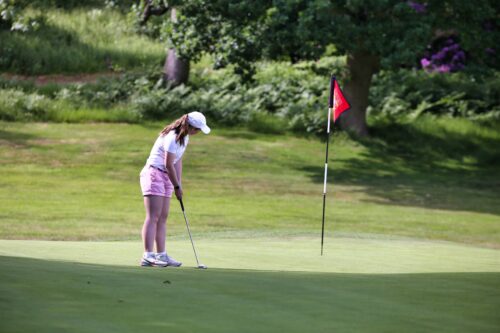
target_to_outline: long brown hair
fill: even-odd
[[[160,133],[160,136],[164,136],[168,134],[170,131],[174,130],[177,136],[176,137],[176,141],[180,143],[183,147],[185,142],[185,138],[188,134],[189,125],[187,119],[188,121],[188,115],[186,114],[176,120],[170,124],[165,127]]]

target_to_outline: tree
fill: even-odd
[[[168,49],[164,65],[163,73],[165,82],[172,86],[176,86],[188,82],[190,65],[190,61],[189,58],[182,58],[177,56],[175,48],[172,47]],[[170,19],[173,23],[177,23],[177,11],[175,7],[169,6],[165,1],[144,0],[142,3],[142,9],[139,21],[139,25],[145,26],[151,17],[152,16],[161,16],[169,12],[170,12]]]
[[[451,29],[460,35],[463,47],[476,55],[478,60],[482,59],[487,44],[493,45],[496,34],[485,35],[481,25],[486,20],[497,17],[494,0],[479,0],[472,2],[465,0],[429,0],[425,4],[413,1],[387,0],[258,0],[251,1],[234,0],[187,0],[169,2],[179,10],[176,21],[170,21],[164,32],[170,46],[175,47],[181,58],[195,60],[205,53],[214,55],[216,66],[235,65],[235,71],[248,81],[254,73],[253,62],[262,59],[285,59],[294,62],[305,59],[317,59],[322,56],[329,45],[334,45],[338,53],[347,55],[346,81],[344,85],[344,91],[353,108],[341,118],[341,127],[362,136],[368,135],[366,120],[366,111],[372,76],[383,67],[389,69],[416,65],[417,55],[423,53],[427,44],[437,32]]]
[[[320,56],[328,44],[334,44],[339,54],[346,54],[347,58],[346,69],[347,73],[343,91],[353,107],[341,119],[341,127],[362,136],[368,135],[366,120],[366,111],[368,104],[368,95],[373,75],[383,67],[390,68],[414,63],[416,54],[424,49],[426,40],[431,36],[431,21],[429,17],[421,16],[404,1],[386,0],[330,1],[315,0],[311,1],[279,2],[270,18],[270,38],[285,25],[291,25],[295,27],[289,38],[299,37],[300,43],[293,46],[301,58],[312,58]],[[287,11],[295,13],[296,20],[288,21],[280,14]]]

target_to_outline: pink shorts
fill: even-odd
[[[174,188],[167,174],[159,170],[148,165],[146,165],[142,170],[140,174],[140,183],[143,195],[144,196],[151,195],[168,197],[172,197],[172,195]]]

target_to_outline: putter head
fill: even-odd
[[[199,264],[197,268],[200,269],[207,269],[207,266],[203,264]]]

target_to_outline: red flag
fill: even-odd
[[[341,114],[349,109],[351,105],[347,101],[342,92],[334,76],[332,76],[331,79],[330,91],[329,106],[332,110],[333,114],[333,119],[334,123]]]

